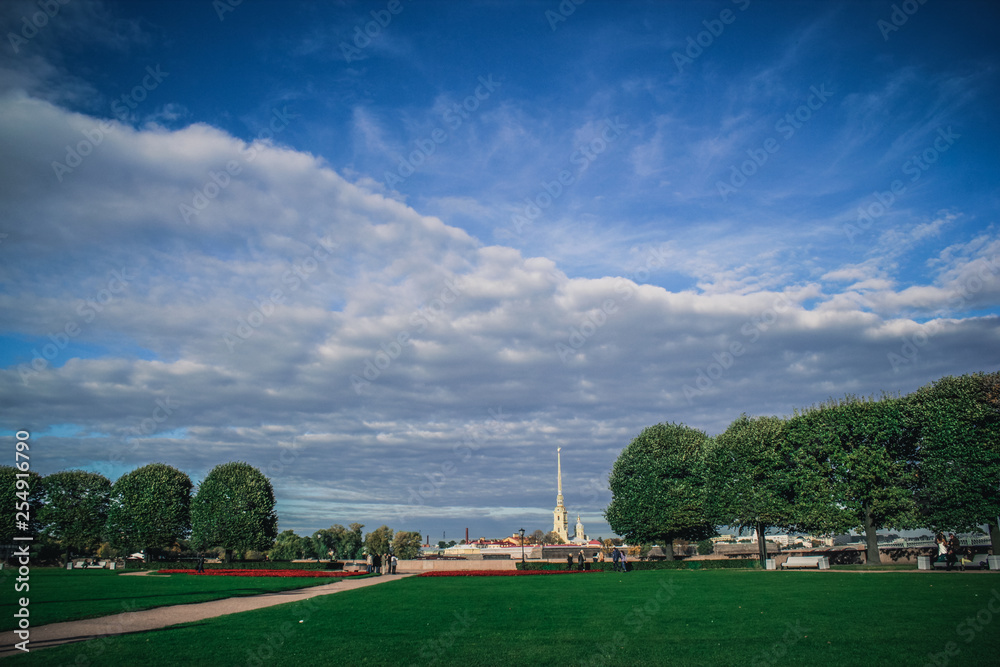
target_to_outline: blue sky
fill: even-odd
[[[563,447],[566,503],[593,535],[606,534],[607,474],[618,453],[645,425],[674,420],[717,434],[741,413],[785,415],[834,395],[910,391],[942,376],[998,368],[999,235],[996,3],[956,2],[438,2],[69,2],[49,18],[38,3],[16,0],[0,7],[0,310],[0,421],[8,432],[25,427],[37,436],[39,472],[82,466],[115,477],[142,464],[163,460],[200,480],[214,464],[245,459],[271,476],[283,527],[303,532],[351,521],[453,536],[551,528],[556,447]]]

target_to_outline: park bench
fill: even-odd
[[[966,569],[988,569],[988,554],[977,554],[971,558],[971,564],[965,564]],[[935,560],[933,563],[933,567],[937,569],[947,569],[947,560],[942,558],[941,560]],[[959,560],[957,560],[953,565],[953,569],[958,569],[961,565]]]
[[[825,556],[790,556],[781,566],[785,568],[800,568],[805,567],[823,569],[829,569],[829,559]]]

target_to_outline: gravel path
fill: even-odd
[[[353,580],[349,578],[333,583],[301,589],[283,591],[254,596],[231,598],[199,603],[168,606],[91,619],[56,623],[31,628],[29,648],[34,650],[107,636],[147,631],[182,623],[194,622],[210,618],[283,604],[403,579],[414,575],[402,574]],[[21,652],[13,646],[21,640],[11,631],[3,633],[0,642],[0,658]]]

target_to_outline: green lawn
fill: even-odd
[[[28,597],[31,624],[36,626],[56,622],[95,617],[168,605],[200,602],[231,597],[252,595],[329,583],[336,580],[313,578],[290,578],[198,577],[181,575],[124,576],[111,570],[72,570],[40,568],[30,571],[28,592],[18,592],[14,590],[16,570],[5,569],[0,585],[4,592],[0,600],[0,630],[6,631],[17,627],[17,620],[13,616],[21,597]]]
[[[809,665],[926,664],[928,655],[951,651],[948,664],[993,664],[1000,647],[1000,576],[987,574],[871,572],[651,571],[632,573],[480,578],[414,578],[164,630],[44,650],[13,658],[16,664],[258,665],[263,664],[330,665],[466,664],[471,665],[551,664],[556,665]]]

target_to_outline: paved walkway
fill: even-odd
[[[333,583],[301,589],[282,591],[253,596],[228,598],[206,602],[162,607],[91,619],[55,623],[31,628],[29,648],[35,650],[63,644],[84,641],[101,637],[154,630],[176,624],[193,622],[215,617],[283,604],[403,579],[414,575],[398,574],[377,577],[358,579],[347,578]],[[21,652],[13,646],[20,641],[11,630],[0,635],[0,658]]]

